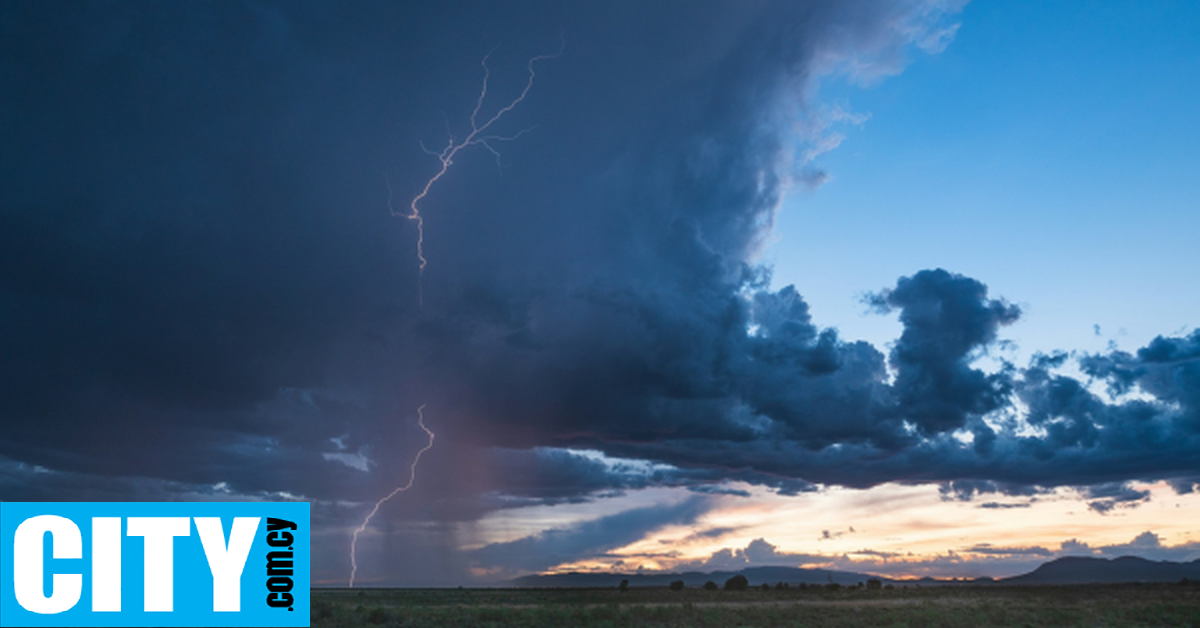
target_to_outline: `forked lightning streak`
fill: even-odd
[[[439,152],[431,151],[422,146],[425,152],[438,158],[441,166],[411,201],[408,213],[397,212],[393,204],[393,188],[385,172],[384,177],[388,193],[388,209],[393,216],[402,216],[415,222],[417,229],[418,287],[418,303],[423,307],[423,274],[428,262],[424,254],[424,220],[418,205],[429,193],[434,184],[446,175],[456,155],[465,148],[477,145],[484,147],[493,154],[500,166],[500,154],[493,143],[516,140],[531,129],[524,129],[510,136],[488,134],[491,127],[524,100],[532,87],[536,76],[534,66],[538,61],[556,58],[563,52],[561,46],[559,51],[553,55],[542,55],[531,58],[527,63],[528,80],[519,95],[480,125],[479,116],[487,95],[490,72],[487,63],[491,53],[484,57],[481,63],[484,73],[481,89],[470,118],[471,130],[465,138],[457,142],[450,132],[446,147]],[[413,486],[416,476],[416,470],[422,455],[434,446],[435,434],[424,423],[424,404],[418,408],[418,424],[429,437],[429,441],[416,455],[412,463],[408,482],[377,501],[353,534],[350,552],[351,571],[348,584],[350,588],[354,587],[358,567],[356,558],[357,542],[360,534],[364,532],[383,504]]]
[[[388,201],[389,211],[395,216],[402,216],[415,222],[417,227],[418,289],[419,304],[423,306],[423,274],[428,262],[424,254],[424,218],[418,206],[426,197],[434,185],[447,174],[457,153],[470,146],[482,146],[494,155],[499,166],[501,153],[495,148],[494,143],[516,140],[531,129],[524,129],[510,136],[489,134],[493,125],[499,121],[525,99],[533,85],[536,77],[534,66],[539,61],[557,58],[562,52],[561,46],[559,51],[552,55],[541,55],[533,57],[527,62],[528,80],[519,95],[481,124],[479,116],[488,92],[490,73],[488,62],[491,53],[484,57],[481,63],[484,73],[481,89],[476,104],[470,117],[470,132],[460,141],[455,140],[452,133],[448,133],[449,137],[446,145],[440,152],[427,149],[422,144],[422,149],[439,160],[440,168],[425,184],[421,190],[412,200],[407,213],[398,212],[393,205],[390,184]]]
[[[422,455],[433,447],[436,434],[424,424],[423,410],[427,407],[423,404],[418,409],[418,424],[428,436],[428,443],[416,454],[410,468],[410,478],[406,484],[395,489],[386,496],[377,501],[360,526],[354,531],[352,541],[350,553],[351,565],[351,571],[349,579],[349,587],[353,589],[357,572],[356,551],[358,537],[366,528],[372,519],[378,512],[381,506],[398,494],[406,491],[412,487],[415,481],[417,467]]]

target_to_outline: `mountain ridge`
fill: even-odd
[[[1067,556],[1044,563],[1031,572],[999,581],[1008,584],[1074,584],[1140,582],[1177,582],[1184,579],[1200,581],[1200,558],[1189,562],[1155,561],[1135,556],[1123,556],[1111,559],[1080,556]]]
[[[1200,559],[1187,562],[1155,561],[1135,556],[1123,556],[1111,559],[1096,557],[1068,556],[1048,561],[1030,572],[1006,578],[938,579],[927,577],[919,579],[897,579],[873,574],[823,569],[779,566],[749,567],[737,570],[669,572],[599,573],[575,572],[522,576],[509,581],[510,586],[538,588],[593,588],[616,587],[623,580],[628,580],[631,587],[649,587],[666,586],[672,581],[683,580],[686,586],[697,587],[710,580],[720,585],[735,575],[744,575],[753,586],[783,582],[790,584],[821,585],[834,583],[844,586],[853,586],[872,578],[894,585],[919,584],[943,585],[1040,584],[1073,584],[1143,582],[1175,583],[1184,579],[1200,581]]]

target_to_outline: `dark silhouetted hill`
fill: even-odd
[[[723,582],[738,574],[745,576],[751,585],[756,586],[764,583],[775,584],[781,582],[792,584],[820,585],[834,583],[846,586],[853,586],[874,577],[866,574],[818,569],[808,569],[789,567],[752,567],[737,571],[716,571],[709,573],[695,572],[673,573],[641,573],[631,574],[609,573],[571,573],[526,576],[514,579],[511,584],[518,587],[602,588],[618,586],[621,580],[628,579],[630,587],[667,587],[671,581],[682,580],[687,587],[701,587],[706,581]]]
[[[675,573],[658,572],[623,574],[619,573],[571,573],[523,576],[509,582],[510,586],[541,588],[605,588],[616,587],[627,578],[631,587],[668,587],[671,582],[681,580],[689,587],[699,587],[708,581],[720,583],[738,574],[745,576],[752,586],[780,583],[814,585],[839,584],[845,586],[854,586],[871,578],[898,585],[967,586],[986,586],[996,584],[1014,584],[1018,585],[1153,582],[1175,583],[1185,579],[1200,582],[1200,559],[1185,563],[1151,560],[1130,556],[1113,559],[1086,557],[1066,557],[1047,562],[1028,574],[997,580],[991,578],[894,580],[868,574],[820,569],[785,567],[754,567],[736,571],[693,572]]]
[[[1200,560],[1184,563],[1164,561],[1158,562],[1132,556],[1126,556],[1113,559],[1086,557],[1064,557],[1045,563],[1030,573],[1001,580],[1002,584],[1073,584],[1141,582],[1178,582],[1183,579],[1200,580]]]

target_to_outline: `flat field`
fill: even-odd
[[[1200,627],[1200,586],[1175,584],[1124,585],[968,586],[911,587],[888,590],[797,588],[776,590],[712,591],[690,588],[683,591],[643,588],[621,592],[614,589],[314,589],[311,625],[316,628],[372,626],[487,627],[624,627],[651,628],[699,627],[814,628],[854,627],[913,628],[923,627],[966,628],[1007,627]]]

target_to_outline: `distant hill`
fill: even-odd
[[[868,574],[820,569],[785,567],[754,567],[736,571],[665,573],[658,572],[625,574],[617,573],[570,573],[526,576],[514,579],[508,584],[518,587],[541,588],[602,588],[617,587],[621,580],[628,580],[631,587],[667,587],[671,581],[683,580],[687,587],[698,587],[710,580],[720,585],[736,574],[744,575],[753,586],[783,582],[791,584],[821,585],[832,583],[850,587],[872,578],[898,585],[924,585],[961,586],[1003,584],[1029,585],[1146,582],[1178,582],[1184,578],[1200,582],[1200,559],[1185,563],[1162,561],[1158,562],[1130,556],[1113,559],[1086,557],[1064,557],[1045,563],[1030,573],[1005,579],[943,580],[924,578],[917,580],[893,580]]]
[[[1000,580],[1001,584],[1063,584],[1145,582],[1177,582],[1183,579],[1200,580],[1200,559],[1185,563],[1164,561],[1158,562],[1132,556],[1126,556],[1114,559],[1087,557],[1066,557],[1047,562],[1028,574]]]
[[[866,574],[818,569],[808,569],[788,567],[754,567],[736,571],[717,571],[709,573],[698,572],[621,574],[617,573],[572,573],[527,576],[514,579],[510,584],[519,587],[601,588],[618,586],[621,580],[628,579],[630,587],[665,587],[672,581],[683,580],[688,587],[699,587],[709,580],[721,585],[728,579],[737,574],[745,575],[751,585],[772,584],[786,582],[790,584],[823,584],[834,583],[850,586],[874,577]]]

